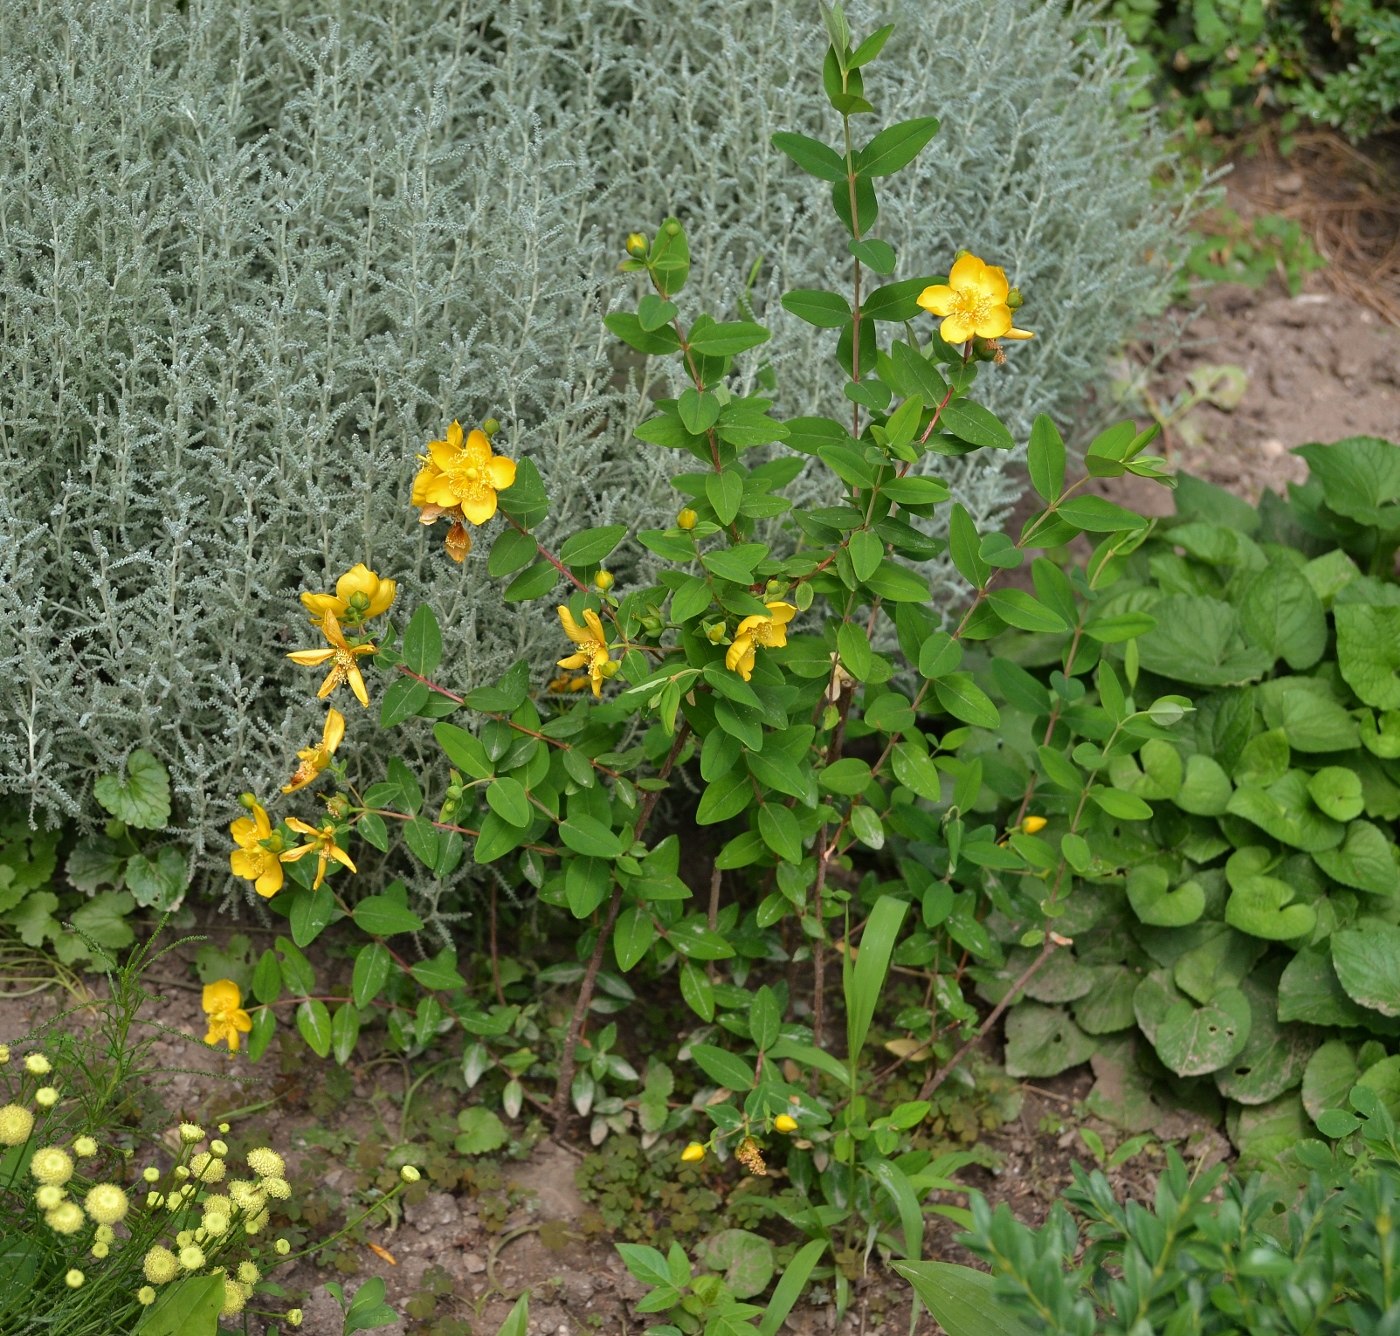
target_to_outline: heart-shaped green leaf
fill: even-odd
[[[136,749],[128,756],[124,772],[101,775],[94,784],[94,795],[104,808],[129,826],[141,829],[155,829],[165,826],[170,819],[171,805],[169,777],[166,769],[154,755],[143,749]]]
[[[1353,821],[1347,828],[1345,841],[1340,848],[1313,853],[1313,859],[1328,877],[1347,886],[1374,894],[1391,896],[1400,891],[1400,869],[1396,861],[1396,847],[1377,826],[1365,821]]]
[[[1172,1004],[1158,1027],[1154,1046],[1163,1063],[1179,1076],[1198,1076],[1219,1070],[1239,1054],[1248,1040],[1251,1020],[1250,1006],[1239,988],[1226,988],[1217,993],[1208,1004],[1198,1007],[1185,1000]]]
[[[1273,857],[1268,850],[1257,846],[1248,846],[1231,857],[1226,866],[1226,874],[1232,890],[1224,912],[1227,923],[1245,933],[1268,940],[1286,941],[1305,936],[1316,926],[1317,916],[1313,906],[1306,904],[1292,904],[1295,889],[1286,882],[1264,874],[1264,869],[1272,865]]]
[[[1160,927],[1179,927],[1195,922],[1201,915],[1205,906],[1205,892],[1195,881],[1187,881],[1173,891],[1169,889],[1170,879],[1166,870],[1155,865],[1134,867],[1127,879],[1127,894],[1133,910],[1140,922]]]
[[[1188,813],[1201,816],[1218,816],[1226,811],[1232,790],[1229,778],[1222,766],[1210,756],[1195,754],[1186,759],[1183,781],[1173,799],[1177,806]]]

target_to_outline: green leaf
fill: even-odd
[[[910,1282],[921,1300],[949,1336],[1035,1336],[1043,1327],[1029,1326],[1013,1314],[995,1292],[996,1280],[990,1275],[962,1265],[929,1261],[920,1262],[894,1261],[889,1265]]]
[[[171,810],[169,772],[151,752],[137,748],[129,754],[122,773],[104,774],[95,781],[93,791],[97,800],[106,810],[129,826],[141,829],[159,829],[169,822]]]
[[[970,673],[956,672],[940,678],[935,683],[935,692],[940,703],[947,712],[960,721],[981,728],[995,729],[1000,726],[1000,714],[990,698],[974,682]]]
[[[361,1010],[368,1007],[379,994],[389,976],[391,961],[390,953],[384,943],[375,941],[361,948],[356,956],[352,974],[351,994],[354,1005]]]
[[[840,661],[858,682],[865,682],[871,673],[873,654],[869,640],[863,628],[855,622],[845,621],[837,627],[837,644]]]
[[[860,950],[852,967],[849,955],[843,956],[843,984],[847,1009],[848,1054],[857,1056],[864,1047],[908,906],[907,902],[891,896],[880,896],[873,906],[860,939]]]
[[[140,1318],[132,1329],[133,1336],[215,1336],[224,1302],[224,1276],[220,1275],[190,1275],[179,1278],[159,1291],[155,1302],[141,1312]]]
[[[753,1066],[744,1059],[716,1046],[707,1044],[691,1044],[690,1049],[691,1056],[708,1077],[718,1085],[736,1092],[748,1091],[756,1084],[756,1076]]]
[[[849,796],[853,796],[864,792],[871,779],[871,770],[868,762],[852,757],[839,760],[817,772],[818,783],[824,790]]]
[[[1396,847],[1376,825],[1358,820],[1348,825],[1345,840],[1340,848],[1314,852],[1312,857],[1325,874],[1334,881],[1369,893],[1391,897],[1400,894],[1400,870],[1396,862]],[[1355,779],[1351,771],[1341,771],[1349,779]],[[1323,770],[1314,780],[1329,772]]]
[[[897,262],[897,256],[893,247],[886,242],[872,238],[860,240],[851,240],[848,244],[849,254],[881,276],[894,272]]]
[[[530,1291],[526,1290],[518,1299],[495,1336],[528,1336],[529,1324],[529,1313],[528,1304]]]
[[[391,728],[405,720],[418,714],[429,701],[433,694],[425,683],[404,677],[390,683],[382,698],[380,712],[380,727],[386,729]]]
[[[934,631],[929,634],[919,649],[918,669],[921,676],[931,679],[941,677],[957,670],[962,661],[964,652],[960,643],[944,631]]]
[[[876,177],[893,174],[912,161],[938,131],[939,123],[937,118],[929,116],[913,119],[888,127],[877,134],[856,156],[855,169],[861,177]]]
[[[565,541],[557,555],[563,564],[573,567],[585,567],[599,563],[614,550],[626,535],[627,529],[625,525],[610,525],[580,531]]]
[[[1243,1050],[1250,1034],[1251,1014],[1248,1001],[1241,989],[1230,987],[1219,990],[1206,1004],[1198,1008],[1185,999],[1174,1002],[1162,1017],[1153,1042],[1158,1055],[1166,1066],[1179,1076],[1197,1076],[1220,1070]]]
[[[885,544],[869,530],[861,529],[851,533],[848,540],[848,551],[850,555],[852,568],[858,581],[867,581],[875,572],[884,558]]]
[[[1293,904],[1294,888],[1288,883],[1264,873],[1274,859],[1268,850],[1259,846],[1248,846],[1235,852],[1227,861],[1226,874],[1232,891],[1225,909],[1225,921],[1248,935],[1268,940],[1287,941],[1303,937],[1312,932],[1318,917],[1312,905],[1304,903]]]
[[[1042,414],[1037,416],[1033,424],[1027,449],[1027,466],[1032,485],[1038,494],[1049,504],[1057,502],[1063,493],[1066,463],[1066,452],[1062,437],[1052,420]]]
[[[1310,853],[1333,849],[1343,841],[1343,826],[1325,816],[1314,807],[1308,793],[1306,776],[1300,771],[1290,770],[1267,787],[1242,783],[1230,797],[1226,810],[1229,814],[1241,817],[1281,842]]]
[[[293,941],[300,949],[309,946],[339,914],[333,895],[327,890],[314,891],[298,888],[291,893],[292,900],[289,918]]]
[[[1025,591],[1017,589],[994,589],[987,595],[987,602],[998,616],[1009,625],[1022,630],[1039,633],[1061,633],[1069,629],[1061,617]]]
[[[540,560],[515,577],[502,593],[503,601],[528,601],[542,597],[550,592],[561,578],[556,567],[548,560]]]
[[[296,1008],[296,1022],[298,1030],[308,1047],[321,1059],[329,1055],[332,1035],[330,1016],[326,1005],[318,999],[304,999]]]
[[[677,402],[677,411],[685,430],[693,436],[701,436],[719,421],[721,407],[718,397],[709,391],[701,391],[690,387],[683,391]]]
[[[851,829],[858,839],[870,849],[877,850],[882,849],[885,841],[885,830],[879,815],[867,805],[859,804],[852,807],[849,814],[849,821]]]
[[[635,966],[645,955],[655,938],[655,926],[651,913],[642,906],[632,905],[623,910],[619,915],[613,931],[613,948],[618,967],[625,973]]]
[[[1134,795],[1110,788],[1095,788],[1090,793],[1090,798],[1102,810],[1115,819],[1133,821],[1150,820],[1153,814],[1151,806],[1144,800]]]
[[[416,609],[404,633],[402,644],[402,655],[405,666],[421,676],[430,676],[441,661],[443,649],[441,633],[436,617],[430,606],[423,604]]]
[[[782,306],[803,321],[820,328],[841,328],[852,318],[849,303],[842,297],[835,293],[819,290],[796,289],[784,295],[781,300]]]
[[[679,314],[679,308],[672,302],[654,293],[647,293],[639,301],[637,314],[639,325],[643,331],[650,333],[670,324]]]
[[[171,911],[180,904],[188,887],[189,875],[184,856],[175,847],[167,846],[158,851],[153,857],[140,853],[133,855],[127,860],[124,877],[126,888],[132,892],[137,904],[163,912]]]
[[[423,927],[423,921],[399,901],[386,895],[368,897],[354,906],[351,915],[356,925],[364,932],[373,936],[386,936],[404,932],[420,931]]]
[[[1383,710],[1400,709],[1400,610],[1400,606],[1379,606],[1351,603],[1334,606],[1333,613],[1337,636],[1337,656],[1341,675],[1362,702]]]
[[[1227,810],[1232,788],[1230,781],[1224,770],[1213,758],[1200,754],[1193,754],[1187,758],[1182,784],[1173,800],[1178,807],[1191,814],[1203,816],[1219,816]]]
[[[976,589],[983,589],[991,575],[992,567],[981,558],[979,536],[969,513],[961,503],[955,503],[951,509],[949,519],[949,551],[955,566],[966,581]]]
[[[1352,928],[1335,931],[1331,937],[1332,964],[1344,990],[1358,1004],[1388,1017],[1400,1017],[1400,926],[1370,920],[1364,928]]]
[[[1164,927],[1181,927],[1195,922],[1204,912],[1206,898],[1203,888],[1194,881],[1187,881],[1174,890],[1169,890],[1170,879],[1166,869],[1145,863],[1130,870],[1126,885],[1127,895],[1134,913],[1142,924]]]
[[[512,777],[497,777],[486,788],[486,800],[491,809],[510,825],[521,828],[530,826],[533,814],[525,788],[520,782]]]
[[[680,987],[683,1000],[701,1019],[710,1022],[714,1020],[715,1006],[713,985],[703,970],[688,959],[681,962],[680,975]]]
[[[1097,1050],[1097,1041],[1080,1030],[1063,1008],[1045,1006],[1024,1000],[1007,1014],[1005,1064],[1008,1074],[1020,1077],[1049,1077],[1085,1062]]]
[[[691,351],[707,356],[731,356],[763,343],[770,339],[770,331],[756,323],[744,321],[703,323],[706,317],[701,317],[693,327],[688,341]]]
[[[596,818],[583,814],[576,815],[571,812],[570,816],[558,825],[558,832],[565,845],[576,852],[589,857],[609,859],[618,857],[622,852],[622,844],[614,831]]]
[[[758,814],[758,827],[765,844],[785,862],[795,864],[801,861],[803,850],[800,826],[793,810],[768,801],[760,806]]]
[[[1274,562],[1252,576],[1237,601],[1241,626],[1248,640],[1261,644],[1295,670],[1310,668],[1321,658],[1327,646],[1328,628],[1322,603],[1303,574],[1287,562]]]
[[[1268,651],[1247,642],[1233,606],[1221,600],[1197,595],[1174,595],[1159,600],[1149,608],[1158,625],[1137,641],[1141,666],[1151,672],[1192,685],[1205,686],[1233,685],[1255,681],[1270,669],[1273,659]]]
[[[992,412],[974,401],[954,399],[945,405],[939,418],[939,427],[958,439],[974,446],[1004,450],[1013,450],[1015,442],[1008,429]]]
[[[719,473],[712,473],[706,477],[705,488],[706,495],[721,524],[728,525],[736,518],[744,497],[743,480],[732,470]]]
[[[775,1288],[759,1325],[760,1336],[776,1336],[806,1286],[812,1272],[829,1243],[825,1238],[814,1238],[803,1245],[785,1268]]]
[[[468,1155],[488,1154],[504,1145],[508,1139],[508,1133],[501,1119],[490,1109],[477,1105],[463,1110],[458,1116],[459,1135],[455,1138],[454,1147],[459,1154]]]
[[[771,143],[809,174],[830,182],[845,182],[847,173],[845,161],[836,151],[825,144],[800,134],[789,132],[778,132],[772,136]]]
[[[331,1042],[332,1054],[339,1065],[346,1066],[353,1055],[357,1044],[361,1026],[361,1020],[358,1009],[352,1004],[344,1003],[337,1008],[332,1017],[331,1024]]]
[[[905,567],[887,558],[864,580],[866,587],[886,601],[899,603],[910,602],[922,604],[929,600],[929,587],[926,579]]]
[[[721,1275],[729,1294],[738,1299],[748,1299],[766,1290],[771,1281],[775,1268],[773,1245],[766,1238],[745,1229],[731,1228],[718,1231],[702,1241],[696,1251],[697,1258],[709,1271]],[[747,1321],[734,1330],[746,1336],[752,1336],[753,1328]]]
[[[1361,782],[1354,770],[1346,767],[1328,766],[1318,771],[1309,778],[1307,786],[1310,796],[1324,814],[1338,821],[1350,821],[1361,814],[1364,807],[1364,798]]]

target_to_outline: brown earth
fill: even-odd
[[[1291,297],[1277,279],[1258,289],[1230,284],[1209,290],[1188,342],[1151,371],[1137,404],[1168,420],[1160,448],[1173,464],[1250,497],[1305,476],[1291,447],[1362,433],[1400,439],[1400,197],[1392,175],[1333,141],[1317,139],[1282,164],[1267,148],[1243,162],[1231,186],[1231,205],[1247,217],[1258,210],[1301,218],[1316,238],[1330,268],[1308,276],[1299,295]],[[344,1260],[354,1274],[336,1274],[302,1263],[274,1278],[305,1308],[307,1336],[336,1336],[342,1320],[324,1282],[335,1278],[350,1288],[372,1274],[382,1276],[396,1305],[432,1287],[442,1291],[433,1321],[451,1318],[464,1325],[441,1330],[492,1336],[519,1292],[532,1292],[530,1333],[641,1333],[649,1323],[634,1307],[644,1290],[628,1276],[575,1185],[582,1149],[544,1140],[523,1161],[504,1160],[489,1189],[432,1191],[423,1183],[395,1225],[374,1225],[364,1237],[384,1254],[360,1246]],[[202,1045],[192,948],[161,961],[156,1019],[190,1040],[161,1035],[154,1055],[164,1065],[186,1069],[168,1077],[163,1096],[174,1115],[212,1122],[233,1107],[268,1104],[240,1121],[233,1135],[290,1151],[294,1171],[319,1177],[296,1186],[333,1200],[356,1185],[349,1154],[338,1167],[314,1141],[338,1129],[337,1147],[389,1145],[406,1078],[398,1065],[352,1065],[344,1090],[334,1087],[333,1067],[303,1053],[295,1071],[273,1075],[271,1054],[246,1087],[231,1087],[213,1074],[250,1068]],[[1039,1221],[1069,1179],[1073,1160],[1089,1161],[1079,1129],[1091,1125],[1113,1146],[1114,1131],[1083,1113],[1091,1077],[1071,1074],[1024,1089],[1020,1114],[979,1141],[991,1168],[969,1170],[963,1178],[1028,1221]],[[902,1285],[877,1280],[839,1324],[830,1305],[802,1305],[784,1329],[800,1336],[911,1331]],[[0,1037],[17,1039],[59,1010],[58,993],[0,999]],[[1112,1173],[1122,1191],[1141,1197],[1150,1191],[1160,1148],[1150,1148]],[[1128,478],[1109,493],[1150,514],[1170,511],[1168,490]],[[949,1225],[930,1225],[929,1253],[963,1261]],[[435,1330],[411,1321],[382,1329],[386,1333]],[[1214,391],[1187,410],[1186,398],[1205,386]],[[938,1329],[925,1315],[913,1331],[927,1336]],[[1203,1153],[1222,1152],[1207,1137]]]

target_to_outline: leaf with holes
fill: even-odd
[[[1007,1074],[1019,1077],[1049,1077],[1087,1061],[1097,1048],[1097,1040],[1083,1032],[1062,1008],[1044,1006],[1031,1002],[1024,1002],[1011,1010],[1007,1018],[1005,1064]]]
[[[1251,1019],[1249,1003],[1240,988],[1221,989],[1206,1005],[1198,1007],[1183,999],[1169,1006],[1157,1028],[1154,1046],[1163,1063],[1178,1076],[1204,1075],[1221,1069],[1242,1051],[1249,1038]]]

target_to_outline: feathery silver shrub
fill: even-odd
[[[505,616],[483,562],[494,528],[458,569],[407,507],[415,454],[452,419],[501,418],[498,451],[540,465],[560,538],[585,524],[666,522],[668,457],[628,442],[657,386],[647,365],[624,374],[599,318],[615,295],[622,235],[676,212],[686,220],[698,259],[689,299],[723,317],[747,296],[776,330],[772,355],[785,410],[818,410],[825,336],[791,320],[775,300],[786,286],[842,286],[836,231],[810,186],[767,142],[775,129],[831,133],[813,71],[794,59],[793,25],[817,18],[780,0],[678,6],[667,0],[523,1],[482,7],[400,0],[337,8],[327,0],[61,0],[0,5],[0,678],[0,786],[41,816],[94,817],[91,782],[140,745],[160,756],[175,776],[176,832],[218,866],[238,790],[268,794],[319,727],[318,676],[287,663],[285,650],[318,642],[294,601],[360,559],[399,579],[405,605],[431,599],[449,630],[453,677],[486,680],[523,654],[542,667],[563,651],[548,599]],[[882,62],[880,104],[890,119],[937,110],[945,126],[899,195],[887,189],[878,232],[902,249],[902,274],[943,269],[961,244],[1003,264],[1028,292],[1037,341],[992,381],[997,408],[1022,426],[1041,408],[1064,414],[1121,338],[1160,303],[1179,241],[1174,194],[1151,189],[1163,150],[1150,124],[1125,112],[1127,48],[1085,12],[1026,0],[944,0],[855,13],[856,23],[895,19],[901,34]],[[994,469],[961,476],[962,497],[980,517],[1015,496],[1015,479]],[[384,757],[372,722],[353,720],[349,746],[371,771]],[[636,553],[620,559],[624,579],[647,578]]]

